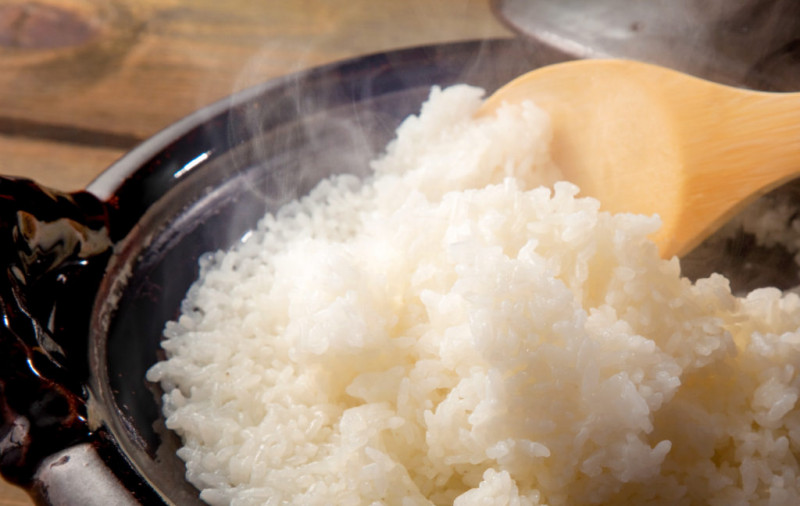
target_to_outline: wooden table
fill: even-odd
[[[0,0],[0,174],[24,176],[60,190],[79,190],[130,148],[178,119],[233,92],[297,70],[361,54],[421,44],[487,37],[512,36],[491,14],[488,0],[36,0]],[[32,504],[24,492],[0,481],[0,506]]]

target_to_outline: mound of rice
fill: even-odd
[[[202,261],[202,276],[187,295],[180,320],[167,325],[163,346],[169,359],[154,366],[146,377],[163,385],[166,425],[181,436],[188,477],[210,504],[390,505],[799,504],[800,395],[800,297],[765,288],[734,298],[724,277],[716,275],[693,284],[681,276],[678,259],[662,260],[647,236],[659,227],[658,218],[600,212],[596,200],[578,197],[578,188],[560,179],[548,156],[549,118],[532,104],[501,109],[496,117],[472,119],[481,102],[481,89],[459,86],[433,92],[418,117],[407,118],[366,182],[345,175],[324,181],[307,197],[264,219],[248,240],[231,251],[212,254]]]

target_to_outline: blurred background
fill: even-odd
[[[190,113],[233,92],[280,75],[351,56],[426,43],[510,35],[491,14],[488,0],[268,0],[255,2],[247,0],[40,0],[33,2],[0,0],[0,173],[25,176],[67,190],[81,188],[119,156],[164,127]]]
[[[198,109],[242,89],[288,73],[353,56],[415,45],[470,39],[513,36],[491,13],[489,0],[75,0],[0,1],[0,174],[26,177],[58,190],[80,190],[119,157],[163,128]],[[0,480],[0,506],[32,505],[25,493]]]

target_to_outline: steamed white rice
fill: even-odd
[[[501,110],[495,118],[473,119],[482,91],[460,86],[432,92],[419,117],[408,117],[365,183],[347,175],[322,182],[308,197],[264,218],[250,238],[230,252],[219,252],[202,260],[202,276],[188,293],[180,320],[167,325],[163,346],[169,358],[150,369],[148,379],[163,384],[166,425],[181,436],[188,477],[209,504],[390,505],[771,504],[800,504],[800,411],[796,406],[800,389],[800,297],[762,288],[741,299],[731,295],[726,278],[715,275],[694,284],[681,276],[678,259],[662,260],[647,236],[659,226],[658,218],[599,212],[596,200],[578,197],[577,187],[561,181],[548,156],[549,118],[532,104]]]

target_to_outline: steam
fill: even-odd
[[[266,100],[247,109],[244,120],[244,135],[236,126],[227,134],[232,145],[248,138],[248,147],[232,152],[229,162],[233,173],[243,173],[254,169],[268,174],[263,182],[252,184],[249,190],[259,196],[266,212],[274,212],[283,204],[308,192],[319,181],[333,174],[352,173],[362,177],[369,175],[369,162],[383,151],[402,119],[418,110],[435,81],[422,85],[414,80],[413,71],[408,74],[408,90],[400,90],[409,97],[400,101],[385,98],[387,84],[381,81],[389,71],[401,83],[405,78],[404,70],[414,65],[407,54],[386,53],[384,57],[390,68],[375,63],[327,74],[320,80],[294,76],[291,72],[300,72],[320,65],[387,50],[422,44],[433,44],[449,40],[481,39],[509,35],[482,0],[469,0],[455,5],[448,2],[404,2],[375,5],[369,2],[351,1],[324,3],[306,0],[301,7],[292,7],[291,12],[301,12],[312,19],[286,18],[286,22],[296,23],[297,35],[266,43],[248,61],[235,80],[235,92],[259,84],[279,68],[286,75],[276,78],[283,90],[273,102]],[[455,81],[471,82],[486,71],[486,60],[496,57],[480,47],[464,70],[464,78]],[[439,49],[430,45],[426,51],[410,57],[421,61]],[[398,19],[412,22],[411,26],[398,25]]]

